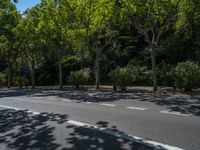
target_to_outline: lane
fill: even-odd
[[[54,120],[64,123],[66,123],[80,127],[81,127],[84,129],[88,129],[97,131],[98,133],[95,137],[100,136],[98,135],[100,132],[100,134],[104,133],[106,137],[107,136],[114,136],[114,137],[122,140],[126,140],[132,143],[136,143],[140,145],[134,148],[139,150],[141,145],[143,148],[146,147],[145,149],[149,150],[153,149],[158,150],[164,149],[162,150],[183,150],[183,149],[176,147],[153,141],[145,139],[131,135],[128,135],[119,131],[115,129],[115,130],[103,127],[98,127],[94,125],[88,124],[82,122],[71,120],[61,121],[62,118],[60,116],[56,116],[53,120],[56,121]],[[33,115],[41,115],[42,117],[46,117],[49,115],[47,114],[43,114],[41,113],[28,110],[28,111],[23,110],[20,108],[12,107],[10,106],[0,105],[0,107],[8,109],[5,111],[9,111],[9,114],[11,114],[10,111],[11,111],[10,109],[23,112],[28,114],[29,116],[29,117]],[[6,145],[7,143],[4,142],[4,149],[11,149],[8,147],[12,144]],[[116,149],[113,144],[110,145],[112,149]],[[0,114],[0,118],[5,119],[7,118],[3,117],[5,118],[1,117],[4,115]],[[3,125],[2,121],[1,119],[0,126],[2,126]],[[99,146],[94,146],[98,149],[100,149]],[[121,143],[122,145],[126,145],[126,141],[125,143]],[[77,147],[80,149],[82,149],[82,145],[81,147]],[[129,147],[129,149],[133,149],[133,147]],[[61,143],[62,147],[66,145],[62,144]],[[7,135],[5,135],[3,136],[7,138]],[[66,128],[62,131],[65,132]],[[88,136],[91,134],[89,133],[87,136]],[[35,148],[35,146],[31,146],[34,148]],[[40,149],[43,147],[39,147]],[[0,132],[2,130],[1,128]],[[14,148],[16,148],[15,145]],[[1,113],[1,108],[0,111]],[[15,133],[16,135],[16,130]],[[1,140],[1,135],[0,138]],[[43,141],[38,141],[41,142]],[[52,117],[50,118],[52,119]],[[60,134],[59,136],[61,136]],[[35,140],[34,138],[33,140]],[[103,140],[105,140],[104,138]],[[22,148],[21,146],[20,148]],[[30,137],[30,134],[29,135]]]
[[[156,112],[147,110],[145,111],[136,111],[132,112],[116,107],[111,108],[105,107],[101,107],[98,105],[87,104],[81,103],[72,103],[56,101],[40,100],[33,100],[29,98],[22,99],[24,98],[11,98],[11,100],[5,99],[0,99],[0,104],[5,104],[26,109],[30,109],[35,111],[44,112],[51,112],[63,114],[68,114],[70,117],[70,119],[77,120],[83,122],[92,124],[102,126],[102,124],[107,127],[116,127],[121,131],[142,137],[150,139],[163,143],[176,146],[187,149],[193,150],[199,150],[199,145],[200,141],[198,137],[199,137],[200,133],[199,128],[200,122],[198,117],[192,116],[185,118],[178,116],[167,115],[163,117],[163,114]]]

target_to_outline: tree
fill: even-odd
[[[15,5],[9,0],[5,0],[7,1],[1,1],[0,4],[0,54],[6,61],[8,66],[7,79],[7,85],[9,89],[11,86],[12,70],[12,66],[16,58],[19,57],[18,54],[19,48],[22,43],[24,39],[17,39],[14,34],[13,31],[17,25],[21,17],[19,13],[17,11]]]
[[[101,53],[103,49],[107,46],[112,43],[111,37],[112,37],[109,30],[109,22],[113,14],[113,10],[115,2],[113,1],[105,0],[101,0],[97,1],[87,0],[88,1],[81,2],[82,7],[80,8],[79,9],[87,14],[85,25],[86,37],[86,39],[88,39],[90,49],[95,52],[95,60],[94,64],[95,72],[95,76],[96,82],[95,80],[96,89],[99,89],[100,87],[100,63]]]
[[[145,41],[149,46],[151,54],[152,67],[153,77],[153,90],[157,92],[157,83],[156,62],[156,53],[155,48],[158,44],[163,33],[164,33],[168,30],[170,25],[175,22],[177,18],[178,8],[178,7],[180,0],[128,0],[121,0],[122,6],[122,13],[123,15],[128,17],[131,23],[138,31],[138,32],[144,36]]]
[[[40,33],[44,36],[45,42],[53,45],[58,53],[58,58],[59,78],[59,85],[61,89],[63,86],[63,75],[62,62],[61,62],[63,57],[64,49],[67,49],[68,45],[67,45],[69,40],[68,37],[68,33],[70,30],[73,19],[72,9],[71,9],[69,4],[68,1],[60,0],[54,0],[46,1],[48,0],[43,0],[41,4],[41,5],[43,12],[41,16],[40,17],[40,21],[38,25],[38,29]]]
[[[40,36],[38,32],[37,31],[37,27],[39,22],[38,18],[40,15],[39,7],[37,6],[29,10],[28,9],[25,13],[23,18],[22,18],[17,26],[14,31],[16,37],[24,39],[24,41],[21,45],[20,50],[21,48],[21,51],[29,63],[31,67],[31,74],[32,88],[35,88],[35,70],[36,62],[38,62],[40,60],[41,56],[41,52],[42,44]]]

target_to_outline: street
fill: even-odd
[[[68,91],[50,90],[0,90],[0,150],[12,150],[37,149],[52,150],[56,149],[63,150],[148,150],[160,150],[175,149],[179,150],[183,149],[188,150],[200,150],[200,96],[176,95],[158,94],[137,92],[133,93],[109,92]]]

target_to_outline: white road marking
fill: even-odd
[[[89,124],[77,121],[72,120],[68,120],[70,121],[66,121],[69,123],[76,126],[79,126],[95,130],[101,132],[102,132],[109,135],[122,138],[125,139],[138,142],[142,144],[151,145],[157,147],[162,147],[163,149],[170,150],[185,150],[177,147],[176,147],[161,143],[149,140],[135,136],[131,135],[126,135],[125,133],[121,133],[114,131],[113,131],[108,128],[104,128],[98,127],[94,125]]]
[[[99,104],[103,106],[115,107],[116,105],[105,103],[101,103],[103,104]]]
[[[49,96],[47,97],[33,97],[34,99],[38,99],[52,101],[59,101],[68,102],[72,102],[72,100],[67,99],[63,99],[62,97],[62,99],[55,96],[50,96],[52,97]],[[27,97],[23,97],[25,98]],[[27,99],[25,99],[25,100],[26,100]]]
[[[80,127],[84,126],[88,126],[89,127],[91,125],[77,121],[72,120],[68,120],[67,122],[74,125],[78,126],[82,126]]]
[[[72,102],[72,100],[66,99],[61,99],[61,101],[68,102]]]
[[[32,97],[35,99],[41,99],[43,97]]]
[[[129,140],[132,140],[138,142],[142,144],[147,144],[147,145],[151,144],[153,146],[157,147],[161,147],[167,150],[185,150],[177,147],[176,147],[161,143],[149,140],[135,136],[131,135],[127,135],[124,133],[120,133],[116,131],[110,130],[109,128],[105,128],[97,127],[97,126],[85,123],[73,120],[68,120],[67,123],[77,126],[88,128],[94,130],[105,133],[106,134],[113,136],[118,137]],[[4,105],[0,105],[0,107],[9,109],[20,110],[25,110],[20,108],[8,106]],[[33,111],[28,110],[27,112],[29,112],[33,114],[33,115],[37,115],[41,113]]]
[[[131,107],[133,106],[129,107],[125,107],[128,109],[139,110],[147,110],[149,108],[136,107]]]
[[[93,96],[97,93],[88,93],[89,96]]]
[[[92,102],[84,102],[87,104],[92,104]]]
[[[21,110],[21,109],[14,107],[4,105],[0,105],[0,107],[8,109]]]
[[[173,115],[186,116],[190,116],[192,114],[184,114],[179,112],[171,111],[161,110],[160,113],[169,114]]]
[[[0,105],[0,107],[8,109],[13,109],[18,111],[21,110],[26,110],[24,109],[18,108],[4,105]],[[34,115],[36,115],[41,114],[39,112],[29,111],[29,110],[25,112],[32,113]]]
[[[35,96],[47,96],[47,94],[36,93],[36,94],[33,95]]]

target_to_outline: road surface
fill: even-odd
[[[12,150],[37,149],[52,150],[56,149],[61,150],[146,150],[158,150],[175,149],[179,150],[183,149],[188,150],[200,150],[200,96],[174,95],[164,95],[145,93],[130,93],[96,92],[77,91],[39,90],[0,90],[0,150],[14,149]]]

